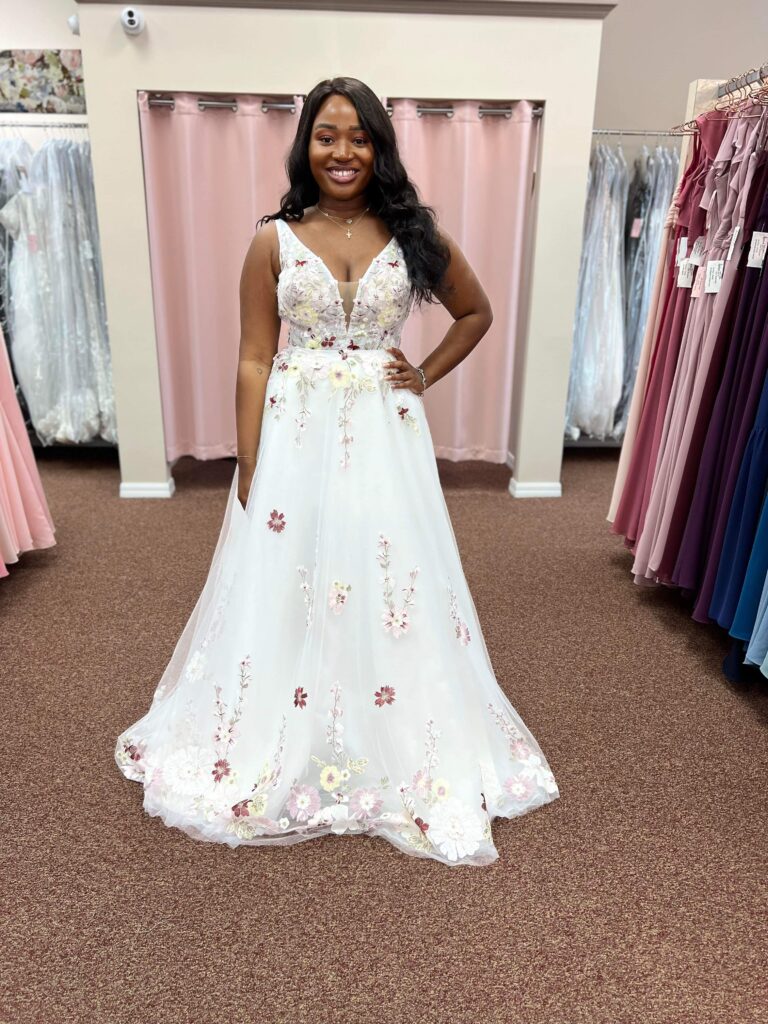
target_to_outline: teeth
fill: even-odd
[[[334,169],[332,169],[328,172],[332,175],[338,177],[352,177],[357,173],[356,170],[351,170],[345,171]]]

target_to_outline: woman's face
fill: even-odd
[[[340,95],[330,95],[319,109],[313,125],[308,152],[311,171],[320,188],[321,198],[325,197],[337,204],[359,199],[373,178],[374,150],[370,138],[361,126],[355,107],[349,99]]]

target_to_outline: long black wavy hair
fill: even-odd
[[[361,124],[371,139],[374,151],[373,176],[365,195],[371,212],[382,219],[403,250],[411,283],[411,299],[417,304],[434,302],[433,291],[444,284],[443,278],[450,262],[450,252],[439,236],[436,227],[437,217],[434,209],[420,201],[401,161],[394,129],[386,110],[371,88],[357,78],[337,77],[319,82],[306,97],[300,116],[296,134],[285,164],[290,187],[281,198],[279,211],[261,218],[256,227],[276,219],[301,221],[306,207],[316,204],[319,198],[319,187],[311,172],[308,153],[312,127],[320,107],[329,95],[338,94],[346,97],[355,107]]]

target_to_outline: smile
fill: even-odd
[[[330,169],[326,172],[333,180],[344,183],[348,182],[354,179],[358,172],[358,169]]]

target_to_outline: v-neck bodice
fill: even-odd
[[[280,272],[277,288],[279,316],[289,324],[289,345],[310,348],[381,348],[399,345],[401,330],[410,310],[410,280],[401,247],[393,237],[371,261],[364,274],[355,281],[346,282],[337,280],[322,259],[301,241],[284,220],[275,220],[280,246]]]

